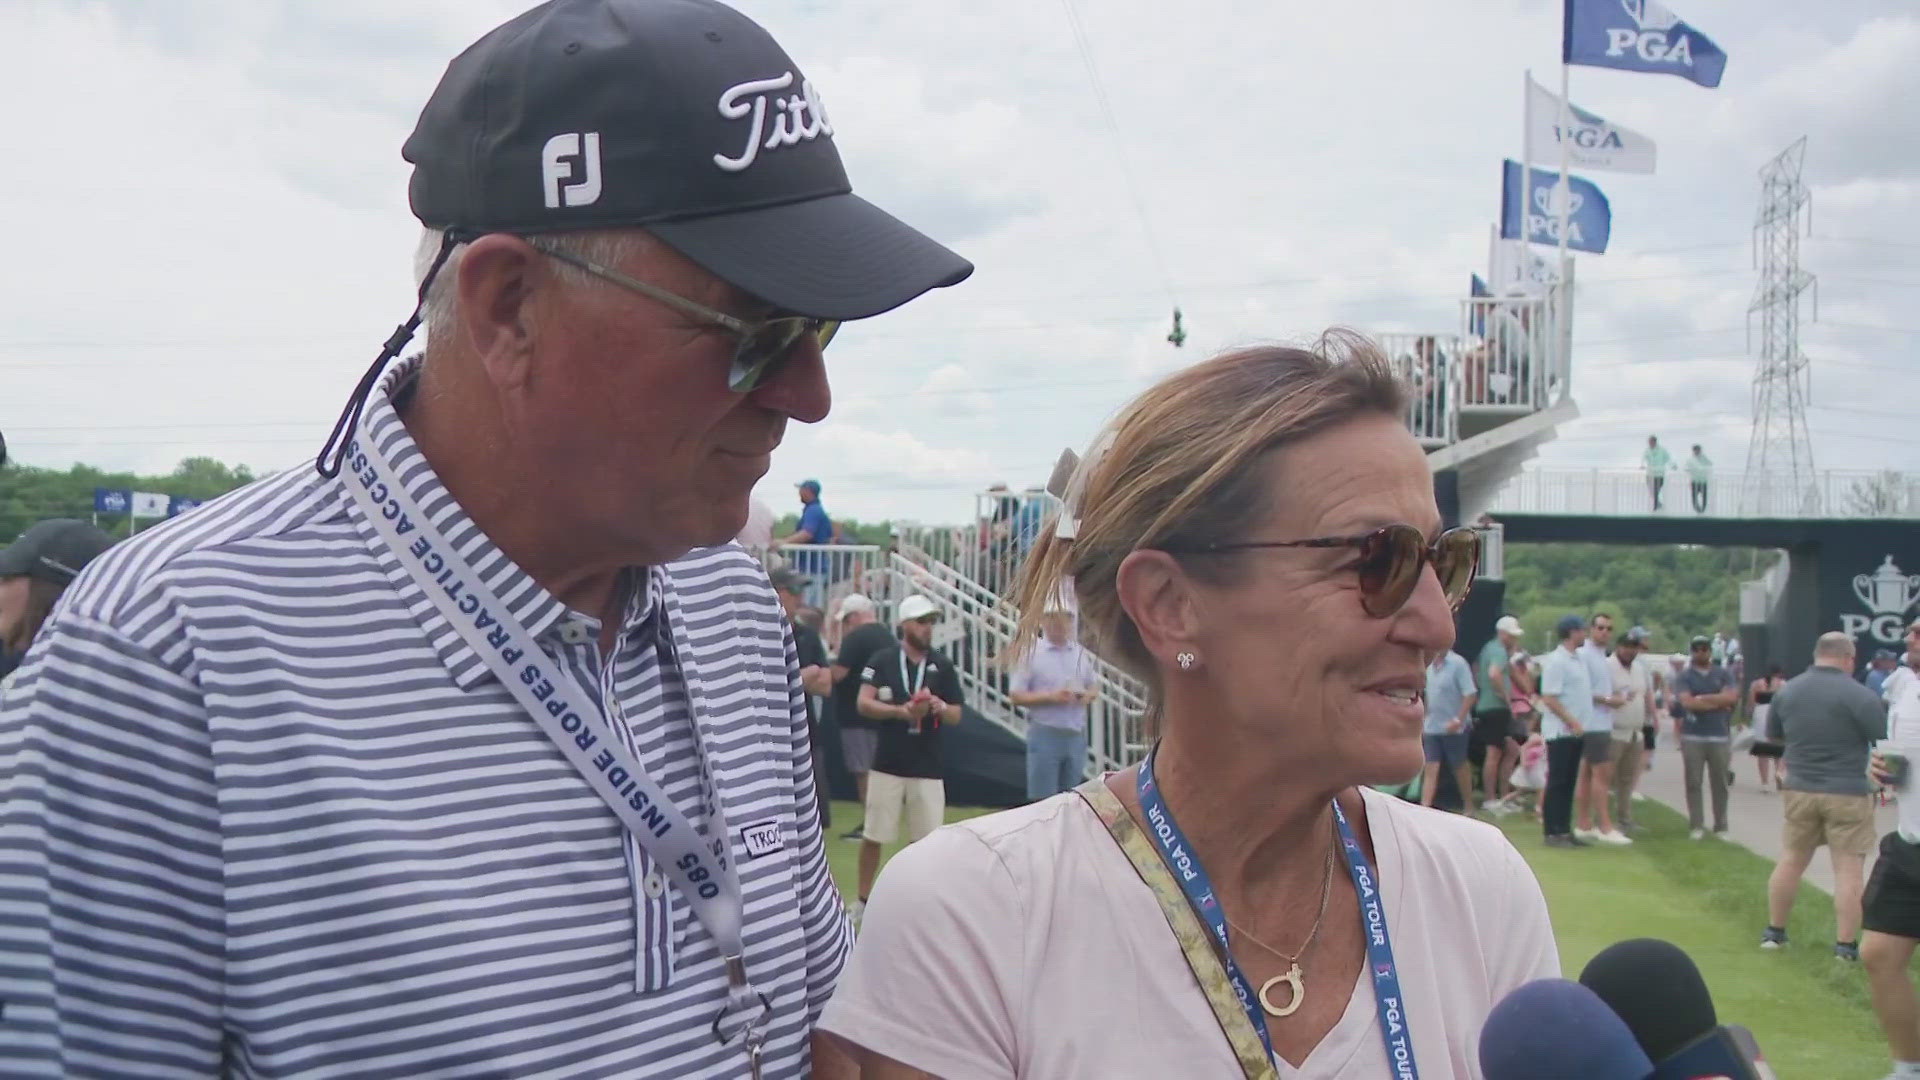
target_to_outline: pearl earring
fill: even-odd
[[[1197,657],[1192,652],[1183,651],[1176,654],[1175,661],[1181,671],[1191,671],[1197,666]]]

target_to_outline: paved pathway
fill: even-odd
[[[1773,862],[1781,851],[1781,795],[1760,790],[1753,756],[1743,751],[1734,755],[1735,781],[1729,791],[1728,818],[1729,838]],[[1669,736],[1663,731],[1652,769],[1643,776],[1640,791],[1685,815],[1686,809],[1680,754]],[[1810,864],[1804,879],[1830,894],[1835,886],[1831,864],[1823,850]],[[1890,803],[1877,811],[1877,833],[1882,835],[1895,829],[1896,808]],[[1711,795],[1703,780],[1703,812],[1711,826]],[[1867,869],[1870,874],[1873,856],[1869,855]]]

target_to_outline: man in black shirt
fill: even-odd
[[[855,912],[857,921],[877,873],[882,845],[897,841],[902,815],[906,818],[907,844],[923,838],[943,821],[945,801],[941,754],[941,730],[960,721],[962,691],[956,666],[930,644],[940,611],[924,596],[914,595],[902,601],[897,618],[901,644],[876,654],[861,672],[858,704],[861,715],[879,724],[879,747],[869,779]]]
[[[804,690],[810,749],[822,831],[830,828],[830,800],[826,785],[826,773],[821,746],[817,698],[828,696],[832,687],[826,648],[819,634],[795,616],[801,607],[808,582],[806,577],[783,567],[772,572],[770,578],[794,636],[801,683]]]
[[[877,751],[878,731],[875,722],[864,717],[858,709],[861,675],[875,654],[894,647],[894,637],[878,619],[874,602],[864,595],[853,593],[840,599],[838,610],[842,631],[839,653],[830,668],[833,716],[839,729],[843,761],[855,780],[858,797],[864,806],[867,797],[868,777]],[[861,840],[862,830],[858,825],[840,839]]]

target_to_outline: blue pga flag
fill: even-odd
[[[1727,55],[1704,35],[1682,21],[1657,0],[1564,0],[1563,41],[1563,63],[1676,75],[1711,89],[1720,85]]]
[[[1500,236],[1506,239],[1525,239],[1534,243],[1558,246],[1560,237],[1559,173],[1532,168],[1530,192],[1524,187],[1520,163],[1508,159],[1504,163]],[[1610,235],[1611,215],[1609,202],[1598,187],[1587,179],[1569,175],[1568,245],[1570,249],[1604,254]],[[1529,195],[1532,205],[1522,207],[1522,200]]]
[[[94,491],[94,513],[128,513],[132,503],[132,491],[97,488]]]
[[[167,517],[171,518],[179,515],[200,505],[205,500],[183,496],[171,496],[168,502]]]

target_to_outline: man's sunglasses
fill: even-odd
[[[1363,608],[1372,618],[1387,618],[1397,613],[1409,601],[1424,567],[1431,563],[1450,606],[1456,611],[1469,593],[1482,549],[1478,531],[1465,527],[1448,530],[1428,544],[1422,531],[1410,525],[1396,523],[1359,536],[1318,538],[1290,541],[1262,541],[1209,544],[1183,550],[1199,554],[1273,548],[1353,548],[1360,554],[1352,568],[1358,573]]]
[[[522,237],[529,246],[551,258],[666,305],[733,335],[736,341],[728,378],[729,389],[742,395],[755,389],[778,363],[788,357],[804,336],[812,333],[823,350],[836,334],[841,322],[801,316],[779,316],[750,322],[642,281],[620,271],[561,250],[533,238]]]

